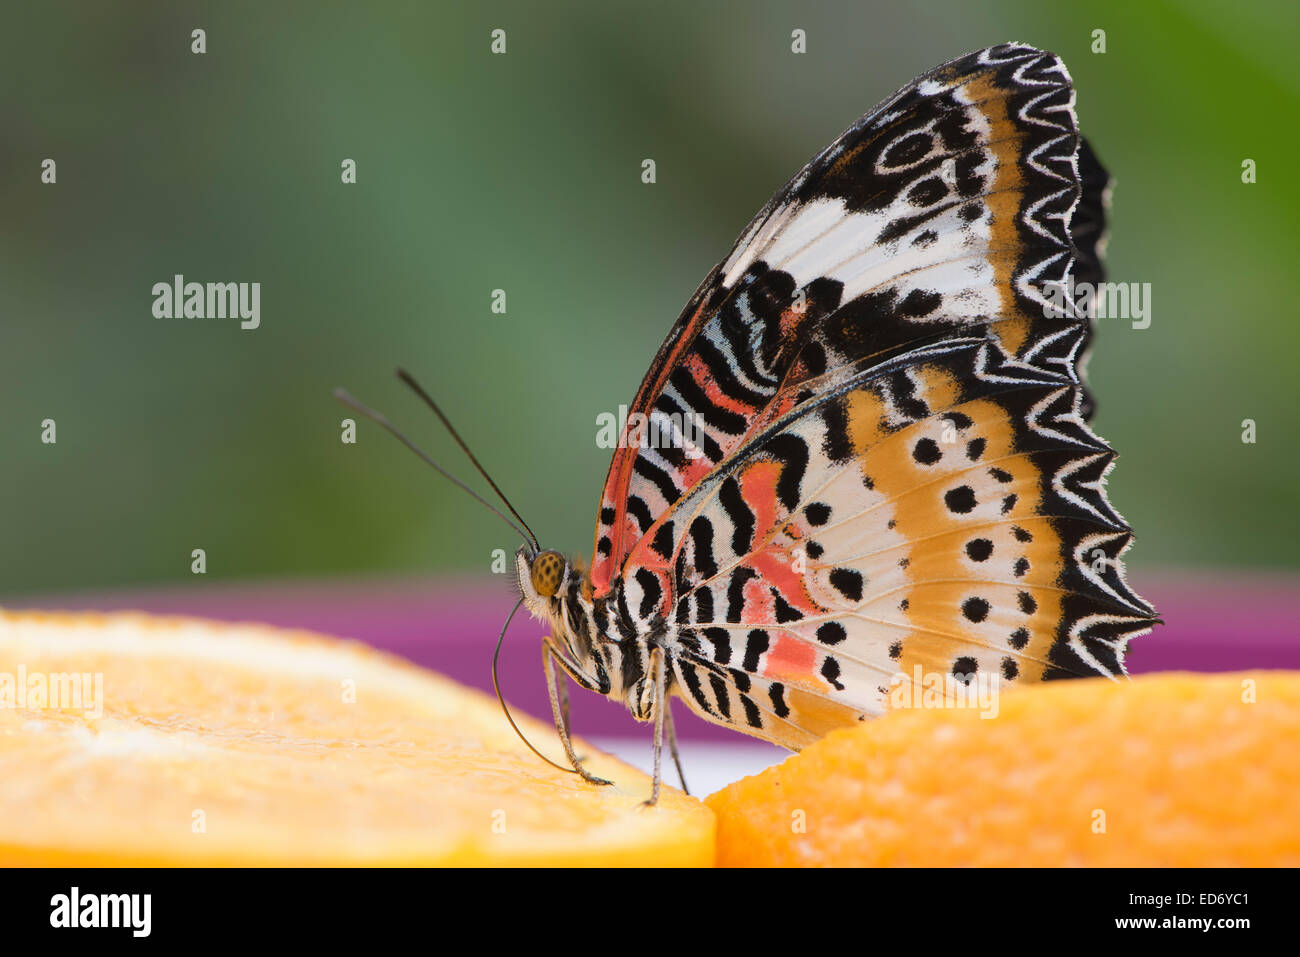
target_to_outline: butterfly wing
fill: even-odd
[[[1104,478],[1115,453],[1087,427],[1077,359],[1090,331],[1084,319],[1048,300],[1045,288],[1069,279],[1077,259],[1098,278],[1105,175],[1077,134],[1069,76],[1057,57],[1011,43],[960,58],[914,81],[852,127],[774,197],[688,303],[642,385],[632,410],[676,428],[692,413],[703,418],[693,449],[626,442],[614,457],[604,494],[591,578],[598,595],[616,587],[620,604],[670,624],[676,637],[673,690],[707,718],[797,749],[842,724],[885,710],[892,676],[914,670],[966,679],[983,672],[1013,682],[1122,672],[1126,640],[1149,629],[1154,612],[1124,582],[1121,558],[1131,531],[1105,498]],[[1072,217],[1082,201],[1084,230],[1077,247]]]
[[[1125,641],[1150,626],[1153,612],[1124,582],[1119,560],[1131,537],[1128,527],[1107,503],[1101,481],[1115,455],[1078,416],[1078,386],[1066,376],[1006,357],[994,340],[969,338],[927,346],[866,369],[780,418],[673,506],[663,521],[675,530],[672,619],[683,649],[675,663],[675,691],[703,716],[796,749],[838,726],[886,710],[892,675],[951,675],[965,683],[980,672],[1010,683],[1121,672]]]
[[[629,410],[672,433],[688,421],[696,424],[694,449],[630,441],[626,430],[610,466],[596,530],[591,579],[597,596],[641,557],[656,519],[736,450],[814,388],[829,388],[867,364],[952,335],[991,334],[1009,355],[1076,380],[1075,358],[1088,329],[1077,317],[1048,318],[1043,286],[1065,280],[1077,253],[1070,234],[1071,216],[1080,198],[1079,142],[1069,75],[1057,57],[1025,45],[1005,43],[950,62],[907,85],[852,126],[779,191],[749,225],[727,258],[701,284],[664,341]]]
[[[1103,281],[1105,276],[1103,260],[1107,241],[1106,229],[1113,181],[1097,158],[1087,140],[1081,140],[1078,158],[1078,166],[1082,195],[1072,217],[1071,233],[1077,252],[1072,275],[1076,283],[1087,283],[1094,287]],[[1093,332],[1093,320],[1087,319],[1076,365],[1082,381]],[[1095,400],[1086,386],[1082,389],[1081,414],[1089,421],[1095,411]]]

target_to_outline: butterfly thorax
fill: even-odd
[[[532,555],[523,547],[516,554],[517,579],[526,608],[536,618],[548,624],[551,634],[544,640],[558,665],[580,686],[625,703],[635,718],[649,721],[654,715],[653,681],[649,680],[649,643],[653,632],[619,606],[617,584],[604,596],[595,596],[589,579],[574,561],[561,558],[554,551]]]

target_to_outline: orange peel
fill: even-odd
[[[715,793],[706,800],[718,816],[719,866],[825,865],[830,866],[1295,866],[1300,864],[1300,765],[1294,753],[1300,738],[1300,672],[1261,672],[1249,674],[1155,674],[1117,683],[1102,679],[1059,682],[1017,689],[1000,696],[996,717],[984,720],[977,709],[907,709],[831,734],[785,762]]]

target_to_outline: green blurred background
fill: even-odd
[[[590,3],[557,4],[45,3],[3,13],[0,207],[0,593],[16,594],[190,580],[190,549],[206,548],[209,579],[488,570],[492,548],[514,548],[507,531],[374,427],[363,423],[357,445],[342,445],[332,387],[343,384],[402,424],[456,472],[469,473],[433,418],[390,375],[398,363],[422,377],[547,544],[586,555],[609,452],[595,447],[595,416],[629,401],[655,349],[687,298],[767,196],[854,119],[915,74],[966,51],[1014,38],[1061,53],[1077,81],[1082,126],[1117,179],[1110,256],[1111,278],[1153,284],[1152,328],[1103,322],[1090,370],[1101,403],[1097,426],[1121,452],[1112,498],[1139,531],[1133,566],[1297,566],[1297,232],[1298,4],[1113,3],[1082,9],[1016,3]],[[262,328],[244,332],[232,321],[154,319],[151,286],[178,273],[194,280],[262,282]],[[507,30],[508,54],[489,54],[490,30]],[[43,158],[57,159],[58,185],[39,183]],[[358,161],[358,184],[340,184],[342,159]],[[807,30],[808,53],[790,53],[791,29]],[[656,159],[658,183],[640,183],[641,159]],[[57,445],[40,443],[42,419],[57,420]],[[1258,161],[1258,184],[1241,184],[1241,161]],[[1241,443],[1242,419],[1258,421],[1258,444]],[[193,28],[207,30],[207,54],[189,52]],[[507,315],[489,311],[494,288],[507,290]],[[1107,53],[1089,52],[1095,28],[1107,30]]]

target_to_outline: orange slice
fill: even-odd
[[[706,801],[718,815],[718,864],[734,866],[809,865],[1016,866],[1101,865],[1124,866],[1300,866],[1300,672],[1264,672],[1253,674],[1157,674],[1123,682],[1085,680],[1026,687],[999,696],[996,718],[983,719],[978,709],[908,709],[832,734],[781,764],[715,793]]]
[[[710,865],[714,857],[714,817],[702,803],[665,787],[657,807],[643,807],[651,787],[647,776],[581,743],[591,771],[616,783],[598,788],[544,764],[518,741],[493,698],[356,643],[265,627],[128,614],[84,615],[0,613],[0,864],[117,865]],[[525,733],[547,754],[563,762],[553,727],[516,715]]]

